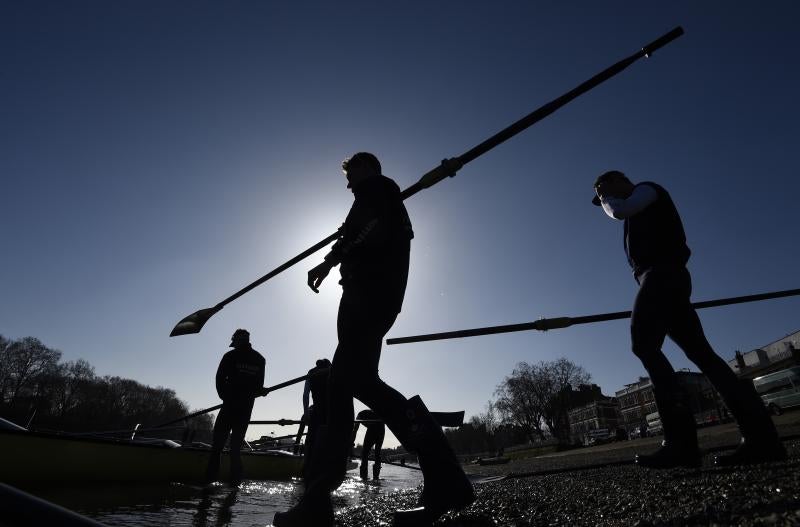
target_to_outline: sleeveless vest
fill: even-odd
[[[687,244],[682,222],[675,206],[668,192],[660,185],[650,182],[642,182],[635,186],[648,185],[655,189],[658,196],[656,200],[642,211],[626,219],[624,223],[624,244],[627,258],[635,276],[640,276],[652,268],[662,266],[685,266],[689,259],[691,252]]]

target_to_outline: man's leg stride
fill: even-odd
[[[675,329],[670,331],[670,336],[708,379],[721,396],[726,406],[734,416],[741,433],[741,442],[738,448],[731,454],[715,456],[715,464],[721,466],[761,463],[786,459],[786,453],[768,411],[750,380],[738,378],[724,360],[715,353],[705,336],[698,316],[687,300]]]
[[[631,330],[632,350],[641,361],[652,381],[655,399],[665,435],[661,448],[653,454],[636,454],[636,465],[650,468],[695,467],[700,465],[702,457],[697,444],[696,424],[686,396],[678,383],[674,370],[661,349],[671,323],[671,319],[679,284],[674,273],[654,270],[645,274],[641,279],[640,288],[635,301],[631,319]]]

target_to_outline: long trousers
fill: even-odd
[[[362,465],[367,463],[370,451],[374,448],[374,461],[377,466],[381,466],[381,449],[385,434],[385,426],[382,424],[377,425],[371,424],[366,427],[367,429],[364,439],[361,456]]]
[[[216,480],[219,474],[220,456],[230,434],[230,462],[231,470],[230,479],[236,481],[241,479],[243,475],[241,456],[241,448],[250,419],[254,402],[235,405],[231,404],[224,404],[218,415],[214,425],[212,447],[206,476],[208,480]]]
[[[680,431],[670,430],[670,409],[684,399],[673,368],[661,350],[665,337],[669,336],[710,381],[730,408],[737,406],[738,379],[726,362],[715,353],[705,336],[698,316],[690,301],[692,287],[690,274],[685,267],[653,268],[636,278],[641,285],[632,310],[631,325],[632,351],[641,361],[652,381],[659,411],[662,415],[665,437]]]
[[[307,494],[331,491],[338,487],[344,479],[348,457],[350,452],[354,417],[353,398],[357,398],[381,417],[389,425],[402,444],[409,431],[396,423],[403,423],[407,401],[403,395],[380,379],[378,370],[383,338],[397,318],[397,312],[385,305],[378,299],[353,294],[345,290],[340,303],[337,322],[338,344],[332,363],[329,380],[329,401],[328,424],[324,440],[317,442],[324,453],[320,458],[325,460],[324,475],[307,489]]]
[[[324,470],[324,464],[320,462],[319,457],[321,453],[319,446],[319,437],[322,428],[327,428],[327,417],[324,411],[318,411],[315,405],[311,405],[308,410],[307,433],[303,452],[305,459],[303,467],[303,478],[306,485],[309,485],[315,478],[319,476],[321,470]],[[301,425],[298,437],[302,433],[303,425]]]

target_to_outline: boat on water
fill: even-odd
[[[211,449],[196,446],[182,446],[177,442],[163,439],[139,440],[135,441],[97,437],[89,437],[71,434],[30,431],[4,420],[0,419],[0,481],[13,485],[86,484],[113,482],[118,483],[151,482],[203,482]],[[303,456],[280,450],[265,451],[241,451],[245,478],[259,480],[286,480],[302,475]],[[229,456],[223,454],[220,474],[229,474]]]

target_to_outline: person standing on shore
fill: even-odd
[[[219,475],[220,457],[225,444],[230,435],[230,483],[237,484],[242,480],[243,474],[241,458],[241,447],[250,419],[255,399],[263,392],[265,373],[265,358],[251,346],[249,331],[238,328],[233,334],[230,346],[234,348],[223,355],[216,374],[216,390],[223,404],[215,422],[213,433],[212,449],[206,473],[206,482],[214,482]]]
[[[301,437],[304,428],[307,427],[307,433],[304,448],[303,478],[305,482],[311,481],[315,475],[314,469],[319,467],[319,463],[315,463],[314,457],[315,453],[311,447],[314,443],[321,426],[326,425],[328,413],[328,372],[332,363],[326,358],[316,361],[315,367],[308,371],[309,378],[305,381],[303,397],[303,415],[298,432],[297,439]],[[314,404],[309,404],[312,398]]]
[[[385,434],[385,426],[377,414],[371,410],[365,409],[358,413],[353,430],[353,441],[355,441],[355,437],[361,423],[367,428],[362,446],[360,466],[360,477],[365,480],[368,479],[368,460],[370,451],[374,448],[373,480],[378,481],[381,468],[381,449]]]
[[[668,192],[660,185],[650,182],[634,184],[620,171],[613,170],[601,174],[594,183],[595,194],[593,204],[601,207],[610,218],[624,221],[624,245],[628,260],[639,288],[632,311],[631,322],[632,351],[641,361],[651,379],[664,434],[663,446],[652,455],[636,455],[637,465],[654,468],[695,467],[700,465],[702,456],[698,447],[695,420],[686,395],[679,384],[673,368],[661,350],[665,337],[669,336],[712,383],[737,421],[742,437],[740,446],[731,454],[716,456],[715,464],[722,466],[756,463],[786,459],[786,453],[771,418],[750,380],[738,378],[724,360],[715,353],[705,336],[698,315],[690,303],[691,277],[686,267],[690,254],[680,216]]]
[[[448,510],[465,507],[474,500],[474,491],[442,432],[418,396],[408,399],[379,378],[378,369],[383,338],[393,324],[401,309],[407,283],[412,227],[397,183],[383,175],[378,159],[371,153],[359,152],[343,162],[342,167],[355,199],[340,232],[340,237],[321,263],[308,272],[308,285],[315,292],[333,267],[340,264],[342,292],[337,321],[338,344],[332,363],[329,381],[329,410],[327,426],[322,427],[312,447],[318,454],[324,472],[307,484],[301,501],[287,512],[276,513],[273,521],[276,527],[333,526],[333,511],[330,494],[344,479],[351,446],[355,397],[376,412],[405,447],[418,453],[424,478],[423,507],[395,512],[395,525],[428,525]]]

